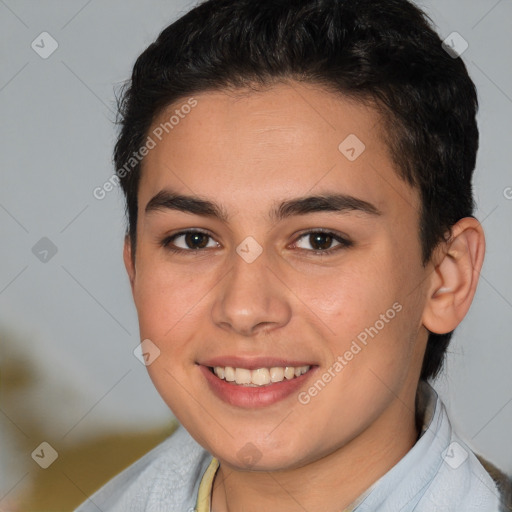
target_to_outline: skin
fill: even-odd
[[[371,108],[314,87],[291,82],[258,91],[221,91],[196,94],[197,106],[149,152],[144,161],[140,185],[135,264],[128,238],[125,244],[124,257],[138,313],[141,339],[151,339],[162,353],[147,369],[159,393],[191,435],[220,461],[212,496],[212,511],[259,511],[266,506],[285,511],[314,510],[338,511],[346,507],[411,449],[418,437],[414,419],[414,402],[428,331],[449,332],[461,321],[472,300],[485,247],[482,230],[476,219],[463,219],[454,226],[451,240],[440,245],[429,264],[422,266],[419,233],[419,193],[399,178],[382,135],[379,115]],[[213,357],[230,355],[292,358],[310,362],[315,368],[301,391],[305,391],[351,347],[352,341],[397,302],[402,308],[306,406],[300,403],[296,392],[274,404],[256,408],[232,406],[214,395],[197,363]],[[268,216],[274,205],[291,198],[334,193],[348,194],[376,206],[378,215],[358,211],[318,212],[292,216],[277,222]],[[166,189],[216,202],[229,216],[228,221],[164,208],[144,212],[147,204],[157,193]],[[183,236],[173,242],[184,251],[175,254],[161,244],[166,237],[193,228],[209,232],[205,249],[188,249]],[[317,247],[306,234],[322,228],[352,241],[348,247],[326,238],[331,254],[314,254]],[[365,150],[351,163],[337,146],[351,133],[365,143]],[[248,235],[255,239],[263,252],[249,264],[235,250]],[[247,464],[238,454],[250,445],[254,460]],[[155,120],[155,127],[181,104],[177,102]]]

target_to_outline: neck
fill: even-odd
[[[266,507],[284,512],[302,512],[306,510],[316,510],[335,511],[344,510],[375,482],[395,465],[414,446],[419,434],[416,425],[414,413],[414,401],[406,406],[402,401],[396,399],[377,421],[347,444],[335,450],[328,455],[298,468],[273,472],[241,471],[221,463],[215,479],[212,497],[212,512],[232,512],[242,510],[246,512],[259,512]]]

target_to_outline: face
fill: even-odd
[[[187,101],[179,102],[156,119],[151,131],[161,137],[145,158],[140,182],[135,267],[126,244],[125,257],[139,319],[141,340],[149,339],[161,352],[147,368],[156,387],[177,418],[200,443],[229,467],[271,470],[300,467],[339,450],[371,431],[377,436],[398,426],[408,403],[412,409],[427,334],[421,320],[425,303],[428,268],[422,267],[419,237],[419,194],[398,177],[382,135],[379,115],[372,109],[316,88],[295,83],[255,92],[206,92],[194,96],[196,105],[167,132],[156,129]]]

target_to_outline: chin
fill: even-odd
[[[298,443],[276,446],[276,440],[264,442],[251,441],[249,436],[244,436],[244,438],[230,443],[219,446],[212,446],[210,451],[217,459],[233,469],[241,471],[276,471],[293,469],[301,467],[314,459],[314,456],[308,456],[305,452],[304,444]]]

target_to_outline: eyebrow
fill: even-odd
[[[286,200],[275,206],[270,212],[269,217],[272,222],[277,222],[296,215],[304,215],[316,212],[331,212],[346,213],[355,211],[374,216],[379,216],[383,213],[374,205],[364,200],[345,194],[320,194]],[[179,194],[169,190],[160,190],[147,204],[145,208],[145,214],[156,211],[174,210],[186,213],[219,219],[225,223],[229,222],[230,217],[222,206],[211,201],[194,196]]]

